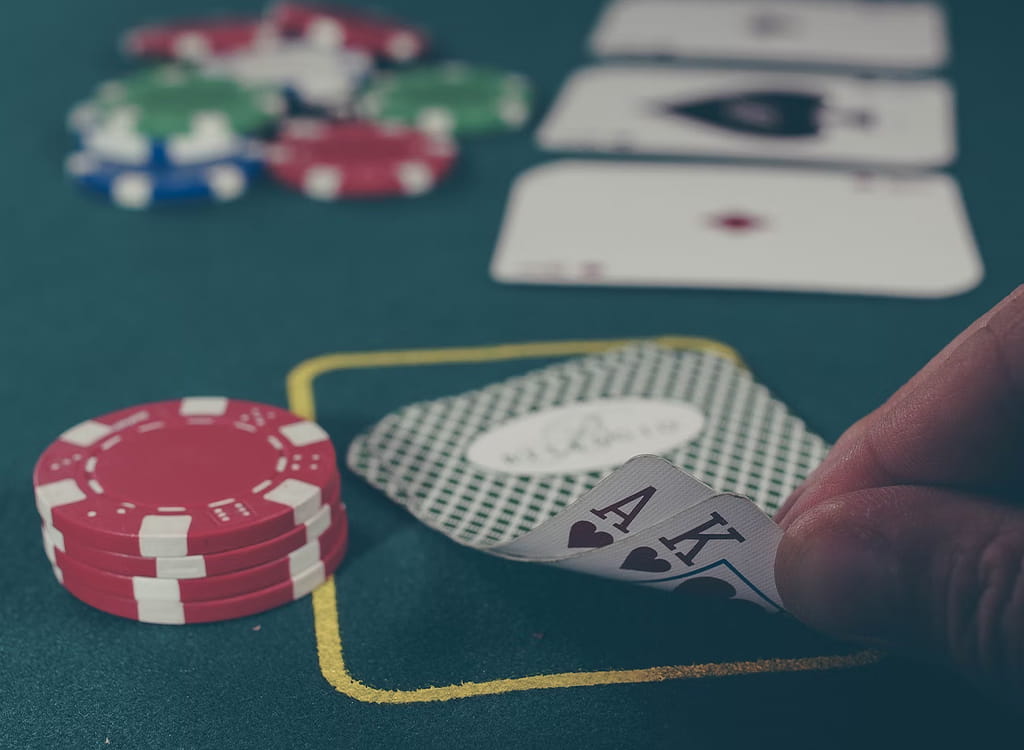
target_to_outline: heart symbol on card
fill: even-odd
[[[669,561],[659,558],[656,550],[649,547],[643,546],[632,549],[620,566],[621,569],[634,570],[645,572],[656,573],[666,572],[671,569],[671,564]]]
[[[611,534],[602,531],[598,531],[596,526],[592,522],[586,521],[577,521],[570,529],[568,541],[568,547],[573,548],[592,548],[603,547],[612,544],[614,540]]]

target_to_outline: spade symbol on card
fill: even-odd
[[[870,127],[873,123],[871,113],[863,111],[834,112],[826,108],[823,96],[801,92],[771,91],[758,91],[703,99],[695,101],[671,102],[662,105],[664,112],[673,116],[696,121],[722,129],[747,135],[787,139],[810,138],[819,136],[825,126],[835,124],[864,128]]]
[[[588,521],[578,521],[571,526],[569,534],[567,547],[572,548],[594,548],[603,547],[609,545],[614,541],[612,535],[606,532],[598,531],[596,525]]]

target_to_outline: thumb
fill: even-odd
[[[786,608],[810,626],[836,636],[873,641],[897,651],[948,664],[981,685],[1024,700],[1024,510],[948,489],[919,486],[894,486],[861,490],[825,501],[788,520],[776,561],[777,584]]]

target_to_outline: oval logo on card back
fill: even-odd
[[[700,434],[705,424],[704,414],[692,405],[684,402],[642,398],[619,398],[575,403],[529,414],[504,423],[479,436],[470,446],[466,455],[468,461],[485,470],[528,475],[575,473],[615,467],[638,454],[651,453],[658,454],[690,441]]]

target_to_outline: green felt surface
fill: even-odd
[[[4,99],[0,204],[0,544],[0,748],[660,747],[946,747],[968,738],[980,746],[1011,728],[1013,716],[941,673],[892,658],[862,669],[533,691],[412,705],[374,705],[341,695],[319,673],[310,600],[242,621],[183,628],[139,625],[78,604],[53,581],[40,544],[30,476],[34,459],[56,434],[80,420],[138,402],[213,392],[285,405],[284,376],[298,361],[322,352],[681,333],[717,338],[737,347],[758,377],[829,440],[891,392],[948,339],[1017,284],[1024,268],[1018,240],[1021,157],[1017,74],[1023,5],[955,3],[953,79],[958,88],[963,155],[957,166],[988,273],[978,290],[954,299],[929,301],[703,291],[518,288],[494,285],[485,273],[511,179],[545,158],[524,134],[473,140],[451,183],[431,196],[409,201],[321,205],[266,184],[233,206],[135,214],[116,210],[73,190],[63,179],[64,115],[97,82],[127,69],[114,48],[118,32],[135,23],[208,9],[200,0],[10,2],[0,32]],[[489,558],[445,541],[346,473],[344,487],[353,526],[350,556],[338,576],[339,617],[348,667],[366,684],[395,690],[530,674],[850,652],[790,622]],[[568,72],[585,60],[582,43],[600,4],[595,0],[560,0],[556,3],[392,0],[386,7],[431,28],[444,55],[520,70],[532,77],[545,104]],[[330,373],[317,384],[318,415],[342,448],[359,429],[403,402],[461,391],[540,364],[532,362]],[[251,12],[260,3],[235,0],[218,7]]]

